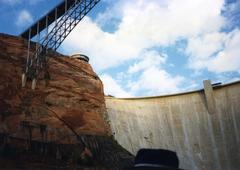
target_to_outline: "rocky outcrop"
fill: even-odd
[[[104,117],[106,111],[105,106],[102,82],[87,62],[58,54],[53,52],[49,54],[49,65],[50,81],[47,85],[42,74],[38,80],[37,86],[35,90],[31,90],[31,82],[27,82],[25,89],[21,87],[21,75],[26,61],[27,51],[27,42],[23,39],[8,35],[0,34],[0,135],[0,153],[4,153],[6,148],[16,150],[22,153],[29,151],[42,155],[48,156],[52,154],[55,158],[60,160],[69,161],[76,157],[75,152],[79,152],[78,156],[84,155],[86,151],[88,156],[93,157],[93,153],[98,150],[97,148],[103,148],[108,141],[119,148],[119,146],[111,140],[109,128]],[[88,138],[94,139],[91,148]],[[104,153],[102,149],[98,154],[104,157]],[[114,149],[106,155],[109,156]],[[31,47],[34,49],[34,42]]]
[[[41,135],[37,126],[45,126],[48,133],[47,140],[62,143],[75,143],[74,134],[69,129],[69,125],[76,134],[89,134],[108,135],[108,128],[105,123],[103,117],[105,110],[104,97],[102,84],[100,79],[93,71],[91,67],[88,63],[81,60],[69,58],[56,53],[51,55],[49,63],[50,67],[49,70],[51,78],[50,82],[48,86],[45,85],[45,80],[40,77],[37,84],[37,88],[34,90],[31,89],[31,84],[30,80],[25,88],[21,88],[21,79],[22,69],[25,64],[25,59],[27,55],[26,41],[19,38],[2,35],[0,37],[0,78],[0,99],[1,125],[1,131],[6,133],[13,132],[15,137],[21,137],[26,136],[24,130],[25,126],[34,126],[32,133],[32,140],[41,140]]]

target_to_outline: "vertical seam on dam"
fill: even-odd
[[[133,99],[122,99],[106,97],[106,104],[108,108],[115,108],[113,109],[108,109],[108,114],[115,116],[110,116],[112,128],[120,132],[116,136],[116,140],[120,142],[126,148],[136,154],[137,150],[144,146],[150,148],[161,148],[170,149],[176,151],[180,160],[180,168],[187,169],[205,170],[212,169],[223,170],[227,169],[236,170],[240,169],[240,155],[238,146],[240,141],[238,124],[240,116],[240,107],[239,103],[240,99],[240,82],[224,85],[217,88],[213,87],[208,105],[203,91],[198,91],[167,96]],[[135,130],[128,133],[130,139],[125,139],[123,132],[130,128]],[[149,142],[144,141],[142,138],[152,132],[152,138],[148,138]],[[126,122],[129,127],[116,123],[120,120]],[[211,107],[211,102],[215,103]],[[166,119],[164,116],[166,113]]]

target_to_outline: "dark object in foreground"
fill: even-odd
[[[135,159],[134,170],[157,170],[180,170],[179,167],[179,161],[178,157],[176,153],[172,151],[160,149],[142,149],[138,151],[138,152]]]

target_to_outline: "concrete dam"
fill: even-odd
[[[215,87],[211,85],[210,81],[204,81],[204,89],[178,94],[154,97],[140,98],[122,98],[106,97],[107,112],[110,125],[115,138],[120,144],[129,151],[134,154],[141,148],[162,148],[176,151],[180,160],[180,167],[185,169],[198,170],[239,170],[240,168],[240,104],[240,81],[229,84],[221,85]]]

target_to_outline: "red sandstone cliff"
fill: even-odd
[[[91,67],[87,62],[77,59],[70,58],[54,52],[51,53],[49,63],[50,82],[46,87],[44,78],[40,76],[35,90],[31,90],[31,82],[27,82],[26,88],[21,88],[21,78],[22,70],[25,65],[27,53],[27,42],[22,38],[0,34],[0,169],[22,170],[29,169],[85,169],[93,167],[96,169],[122,169],[132,163],[132,156],[114,141],[110,136],[109,127],[104,119],[105,111],[106,111],[102,83]],[[34,48],[34,43],[31,47]]]
[[[62,143],[75,143],[75,137],[71,129],[78,134],[90,134],[107,135],[108,129],[104,121],[103,116],[105,108],[103,89],[102,83],[98,76],[95,74],[91,67],[87,62],[67,57],[56,53],[51,55],[49,63],[50,67],[49,73],[51,77],[50,84],[46,87],[43,78],[38,81],[36,90],[31,90],[31,82],[28,82],[26,88],[21,88],[21,79],[22,69],[25,64],[25,59],[27,55],[27,43],[25,40],[15,37],[1,34],[0,37],[0,118],[0,133],[10,133],[16,137],[27,138],[26,129],[28,124],[34,126],[32,130],[32,140],[42,140],[42,135],[38,127],[42,126],[46,127],[47,133],[46,140]]]

